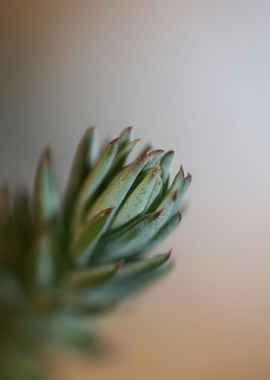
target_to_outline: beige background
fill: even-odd
[[[115,135],[121,128],[131,124],[136,126],[136,135],[152,142],[158,147],[176,149],[178,162],[183,163],[194,179],[189,195],[190,207],[179,229],[159,250],[173,247],[177,265],[173,273],[126,309],[125,315],[107,332],[114,350],[106,363],[90,364],[61,359],[56,363],[57,379],[141,380],[266,380],[270,379],[269,354],[270,350],[269,247],[270,175],[269,171],[270,107],[270,25],[269,20],[270,2],[261,0],[202,1],[162,0],[121,0],[71,1],[3,0],[1,4],[0,41],[1,45],[0,128],[0,163],[1,177],[8,175],[26,180],[32,177],[36,160],[41,149],[51,141],[58,164],[59,183],[63,184],[76,142],[87,124],[98,125],[103,137],[107,134]]]

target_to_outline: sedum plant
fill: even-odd
[[[60,198],[55,186],[51,154],[49,150],[44,151],[38,165],[32,194],[23,188],[12,188],[7,184],[3,184],[0,191],[0,379],[43,379],[47,374],[40,365],[45,348],[75,348],[87,353],[96,354],[98,349],[97,331],[104,316],[109,316],[120,301],[166,272],[169,267],[170,252],[147,258],[146,253],[170,234],[181,220],[180,209],[182,199],[191,181],[190,173],[185,177],[182,167],[171,182],[169,176],[170,167],[174,155],[173,151],[145,150],[139,157],[127,164],[127,158],[139,140],[132,140],[132,128],[128,127],[105,147],[93,164],[93,152],[95,129],[91,128],[86,131],[79,144],[70,173],[64,196]]]

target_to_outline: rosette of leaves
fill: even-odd
[[[127,128],[104,148],[97,159],[93,160],[95,128],[88,128],[80,142],[72,166],[64,195],[60,197],[55,185],[51,153],[47,149],[38,163],[33,191],[29,192],[21,187],[13,188],[7,184],[2,185],[0,195],[0,378],[10,380],[44,378],[47,374],[41,366],[44,348],[75,347],[83,352],[95,354],[98,349],[97,335],[103,316],[109,316],[120,301],[148,284],[168,270],[170,252],[147,258],[146,253],[170,234],[180,222],[181,201],[191,181],[191,175],[185,176],[182,167],[171,182],[169,174],[174,152],[147,149],[134,160],[127,164],[128,157],[139,140],[132,140],[132,128]]]

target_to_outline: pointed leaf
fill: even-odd
[[[95,136],[95,129],[96,128],[92,127],[87,129],[82,138],[79,144],[74,158],[69,176],[68,182],[66,190],[65,199],[64,205],[67,217],[73,205],[75,199],[78,193],[80,187],[85,177],[89,172],[91,168],[92,162],[93,148]]]
[[[49,150],[46,150],[42,157],[40,161],[37,169],[35,182],[34,193],[34,208],[37,225],[41,227],[45,226],[54,218],[59,215],[60,209],[59,198],[55,187],[52,170],[51,155]]]
[[[172,211],[173,213],[179,211],[180,207],[181,207],[181,203],[190,185],[192,180],[192,176],[188,173],[188,174],[184,179],[180,187],[180,190],[178,191],[174,207]]]
[[[34,249],[33,256],[33,271],[32,278],[34,282],[34,286],[38,288],[44,289],[48,289],[52,287],[55,281],[56,276],[55,259],[52,254],[50,237],[45,230],[37,239]]]
[[[107,148],[93,169],[85,180],[81,189],[79,193],[75,208],[73,219],[73,231],[81,221],[84,215],[85,210],[93,195],[94,195],[102,181],[103,181],[110,169],[117,152],[119,140],[119,138],[116,138],[108,144]],[[103,207],[104,210],[107,207]]]
[[[100,284],[105,282],[112,278],[116,274],[120,267],[120,263],[114,263],[112,264],[102,265],[97,267],[85,269],[80,271],[75,271],[69,274],[65,279],[65,283],[73,288],[77,289]]]
[[[148,154],[146,153],[133,162],[127,166],[115,177],[96,201],[95,203],[88,213],[86,218],[89,218],[101,211],[102,209],[112,207],[118,208],[124,199],[132,185],[141,171],[148,161]]]
[[[112,165],[112,166],[111,170],[109,174],[110,178],[114,176],[118,171],[122,169],[128,157],[134,148],[140,140],[141,139],[136,139],[132,141],[131,141],[124,146],[121,150],[119,148],[117,154]]]
[[[158,204],[163,191],[163,184],[162,179],[160,174],[158,174],[154,188],[152,193],[149,199],[148,200],[146,207],[147,212],[151,212],[156,209],[157,204]]]
[[[134,127],[131,126],[127,127],[120,133],[119,138],[119,151],[123,150],[124,146],[125,148],[131,140],[133,132],[133,128]]]
[[[175,190],[179,191],[182,186],[184,182],[184,173],[182,165],[177,173],[170,187],[169,191],[175,191]]]
[[[151,241],[159,230],[165,224],[173,206],[175,199],[174,197],[169,197],[163,203],[166,208],[165,208],[144,216],[135,224],[129,229],[125,231],[122,235],[118,235],[117,238],[109,240],[104,239],[103,244],[98,251],[93,257],[93,262],[105,263],[114,260],[126,259],[131,257],[142,249],[143,249],[144,245]]]
[[[105,304],[109,305],[117,302],[148,286],[165,274],[172,268],[171,260],[168,260],[168,253],[158,258],[148,259],[153,261],[149,263],[149,267],[147,270],[148,263],[140,263],[136,270],[137,263],[134,263],[134,268],[127,269],[127,272],[125,269],[125,265],[121,268],[114,278],[109,282],[92,289],[81,292],[79,296],[79,302],[92,307],[93,308],[104,307]],[[121,273],[122,270],[123,276]],[[124,274],[125,270],[126,274]]]
[[[163,156],[164,152],[164,150],[158,149],[156,150],[152,150],[149,154],[149,160],[145,168],[146,169],[152,168],[153,167],[160,163],[161,157]]]
[[[119,274],[118,278],[124,276],[136,276],[150,272],[156,269],[162,265],[169,259],[171,255],[171,251],[168,252],[168,253],[157,255],[153,257],[148,258],[139,260],[123,265],[119,272]]]
[[[156,177],[160,172],[160,166],[156,166],[149,170],[147,174],[142,181],[133,191],[130,195],[125,201],[119,212],[116,217],[113,224],[114,227],[118,227],[123,224],[128,222],[135,217],[139,215],[144,211],[153,191],[154,187],[156,183]]]
[[[157,245],[166,239],[173,231],[178,225],[179,224],[181,220],[181,215],[179,211],[178,213],[172,216],[169,220],[156,234],[153,238],[152,240],[145,244],[141,252],[138,252],[138,254],[142,254],[144,252],[148,252],[154,248]]]
[[[170,168],[172,164],[175,153],[174,151],[167,151],[161,159],[160,163],[162,171],[162,179],[165,189],[167,189],[169,180],[169,174]]]
[[[93,217],[82,226],[75,237],[71,247],[72,256],[79,265],[86,265],[90,260],[92,254],[100,238],[105,231],[108,227],[113,209],[114,208],[109,208],[102,211]]]

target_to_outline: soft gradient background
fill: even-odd
[[[2,0],[0,16],[0,62],[1,68],[0,105],[1,109],[0,146],[0,162],[1,178],[10,175],[26,181],[33,176],[35,163],[41,150],[51,141],[58,164],[59,183],[63,184],[78,139],[86,126],[93,124],[99,126],[103,139],[107,134],[114,135],[126,125],[136,125],[136,135],[153,142],[156,147],[176,149],[176,163],[182,163],[193,175],[194,180],[189,195],[190,208],[177,232],[161,246],[161,250],[173,247],[177,265],[173,273],[127,308],[123,316],[107,333],[113,347],[110,359],[97,365],[63,358],[55,361],[56,379],[137,380],[266,380],[270,378],[269,354],[270,350],[270,254],[269,250],[270,174],[270,44],[269,1],[233,0],[223,1],[185,0],[77,0],[72,1]]]

